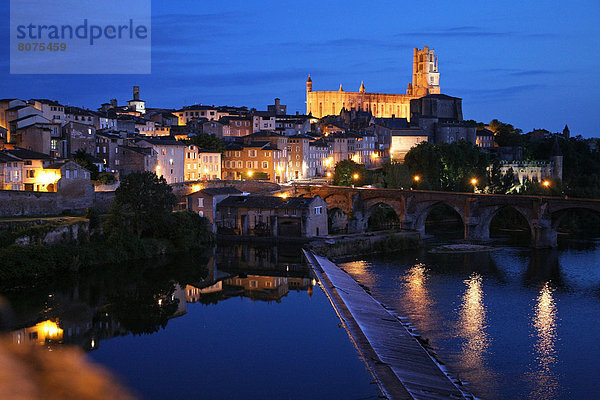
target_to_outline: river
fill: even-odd
[[[16,313],[16,324],[10,334],[14,343],[32,343],[49,349],[70,344],[84,349],[90,361],[102,364],[143,399],[207,398],[357,399],[378,398],[379,392],[328,301],[306,267],[298,247],[262,247],[221,245],[205,254],[191,254],[124,265],[112,265],[37,283],[33,285],[1,290]],[[461,379],[476,397],[488,399],[600,399],[598,377],[600,346],[597,337],[600,327],[600,242],[589,242],[543,251],[507,246],[491,252],[463,254],[431,254],[426,249],[381,257],[358,258],[339,264],[357,280],[369,288],[374,296],[410,322],[429,343],[453,375]]]
[[[597,242],[574,243],[555,250],[536,250],[508,246],[492,252],[461,254],[433,254],[425,250],[390,256],[357,259],[339,265],[370,290],[374,297],[395,310],[398,315],[406,318],[429,343],[452,373],[467,385],[468,390],[479,398],[492,399],[600,399],[600,387],[597,383],[600,366],[600,344],[598,340],[600,329],[600,247]]]
[[[117,376],[119,381],[143,399],[306,399],[376,399],[380,393],[326,297],[314,280],[302,259],[300,247],[274,248],[239,246],[221,246],[205,254],[191,254],[122,265],[111,265],[78,274],[68,274],[30,286],[3,289],[1,294],[8,299],[16,315],[16,325],[9,334],[13,342],[20,345],[33,344],[49,350],[65,345],[76,346],[86,351],[89,360],[104,366]]]

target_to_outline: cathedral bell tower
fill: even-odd
[[[430,94],[440,94],[438,62],[433,49],[429,49],[426,45],[422,51],[414,47],[413,63],[412,95],[421,97]]]

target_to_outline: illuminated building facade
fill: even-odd
[[[186,181],[209,180],[221,179],[221,153],[201,149],[194,145],[188,145],[185,150],[184,171]]]
[[[313,117],[321,118],[327,115],[339,115],[342,109],[350,110],[351,109],[369,111],[376,117],[391,117],[410,118],[410,100],[430,94],[440,94],[438,63],[433,50],[425,46],[422,50],[415,48],[413,55],[413,69],[412,82],[408,84],[406,94],[367,93],[363,82],[357,92],[350,92],[344,91],[341,85],[338,91],[312,91],[313,82],[310,75],[306,82],[306,94],[307,114],[312,114]]]

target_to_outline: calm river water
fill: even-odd
[[[600,399],[600,340],[600,246],[596,242],[556,250],[538,251],[522,248],[508,247],[494,252],[446,255],[422,252],[358,260],[340,265],[356,279],[368,287],[376,298],[394,309],[399,316],[406,317],[423,337],[429,340],[439,357],[455,375],[468,384],[469,390],[478,397],[488,399]]]
[[[105,366],[141,397],[148,399],[377,399],[379,392],[325,295],[315,283],[302,261],[299,248],[255,248],[243,246],[217,248],[212,254],[180,256],[170,259],[102,268],[30,287],[7,289],[2,293],[10,302],[17,317],[17,324],[10,334],[14,343],[31,343],[51,349],[56,346],[75,345],[87,351],[90,359]]]
[[[10,335],[15,343],[32,343],[45,347],[75,345],[86,350],[90,359],[105,366],[144,399],[202,398],[207,399],[359,399],[378,398],[378,391],[328,301],[304,265],[298,248],[268,248],[241,246],[221,246],[208,254],[190,255],[123,266],[111,266],[26,287],[2,290],[2,295],[10,301],[18,320]],[[431,345],[452,373],[468,384],[469,390],[482,399],[599,399],[600,341],[600,244],[591,244],[544,252],[510,246],[494,252],[449,255],[431,254],[424,250],[385,257],[360,259],[340,264],[360,282],[369,287],[374,296],[408,320]]]

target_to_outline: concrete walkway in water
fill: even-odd
[[[371,296],[348,274],[328,259],[317,255],[309,251],[305,251],[306,258],[312,265],[328,296],[363,359],[368,365],[384,395],[391,399],[467,399],[472,398],[469,394],[460,390],[442,370],[440,366],[393,314]]]

